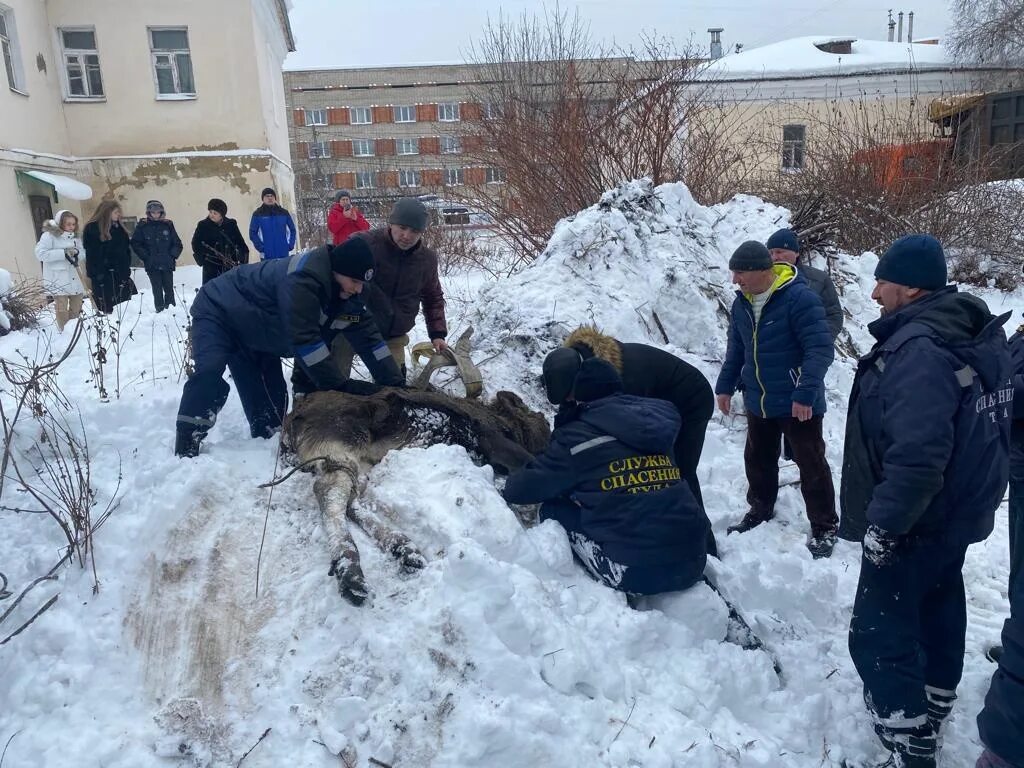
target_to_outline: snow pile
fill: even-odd
[[[0,335],[4,335],[11,330],[11,317],[4,309],[3,304],[3,300],[11,290],[12,286],[12,277],[10,272],[0,268]]]
[[[70,761],[120,768],[236,766],[246,751],[245,768],[391,765],[395,768],[532,768],[536,766],[816,768],[878,753],[845,642],[861,548],[842,542],[831,560],[813,561],[804,546],[808,528],[797,488],[781,488],[776,520],[740,537],[723,532],[744,510],[742,420],[715,418],[707,436],[699,477],[723,556],[714,577],[782,664],[779,679],[767,654],[720,642],[727,621],[722,603],[704,587],[648,600],[640,611],[586,576],[573,562],[564,534],[554,522],[524,531],[501,499],[490,469],[475,466],[461,448],[438,446],[393,451],[371,474],[361,501],[410,535],[430,562],[411,576],[356,531],[373,598],[360,609],[342,601],[328,572],[326,539],[308,475],[298,474],[272,489],[257,487],[280,473],[276,441],[251,440],[237,398],[232,395],[199,459],[181,462],[171,455],[186,315],[182,305],[156,315],[145,292],[125,307],[119,397],[100,403],[90,373],[90,350],[80,345],[60,369],[60,384],[91,442],[93,483],[101,506],[116,496],[117,508],[95,539],[101,589],[93,595],[91,573],[71,566],[37,587],[0,627],[0,641],[55,593],[61,599],[22,634],[0,647],[0,742],[9,742],[4,768],[68,765]],[[682,355],[714,380],[725,343],[725,309],[732,298],[725,263],[734,246],[785,224],[787,212],[749,197],[708,208],[696,205],[683,186],[633,182],[605,195],[601,203],[561,223],[542,259],[521,273],[452,302],[450,308],[476,323],[477,359],[490,389],[512,388],[540,406],[540,358],[580,322],[593,321],[623,340],[651,342]],[[993,538],[970,551],[965,571],[971,620],[965,676],[946,740],[947,765],[969,765],[979,749],[974,721],[992,670],[980,654],[997,637],[1006,607],[1006,516],[1001,511]],[[0,566],[16,594],[60,556],[60,538],[48,516],[19,512],[34,506],[9,482],[0,501]],[[851,344],[866,349],[874,256],[841,258]],[[0,356],[42,359],[60,354],[74,329],[45,327],[0,338]],[[833,365],[825,432],[837,486],[851,362]],[[1024,306],[1024,294],[982,293],[996,311]],[[198,267],[176,272],[178,294],[188,296],[201,282]],[[113,392],[113,355],[108,349],[107,388]],[[654,311],[673,344],[662,344]],[[30,420],[18,440],[32,443]]]

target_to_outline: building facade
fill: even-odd
[[[196,222],[205,217],[208,198],[223,198],[244,232],[264,186],[275,187],[286,206],[294,203],[294,180],[289,157],[287,116],[281,72],[284,58],[294,45],[284,0],[177,0],[173,4],[151,0],[109,0],[86,3],[76,0],[0,0],[0,44],[5,68],[0,77],[0,217],[6,235],[0,248],[0,266],[23,278],[40,276],[33,249],[42,222],[64,207],[79,215],[82,225],[103,199],[119,200],[130,229],[150,199],[161,199],[187,245],[183,261],[191,255],[187,244]]]

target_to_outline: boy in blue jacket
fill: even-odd
[[[623,592],[644,595],[686,589],[701,579],[706,564],[709,521],[684,480],[673,456],[673,446],[681,421],[671,402],[622,394],[622,381],[613,365],[594,357],[583,362],[569,387],[556,380],[563,370],[545,361],[544,378],[548,391],[569,392],[564,401],[572,407],[560,410],[548,450],[508,479],[503,495],[510,504],[542,503],[540,517],[557,521],[567,530],[574,553],[597,580]]]
[[[275,190],[266,187],[261,194],[263,204],[252,214],[249,232],[250,239],[258,252],[262,254],[264,260],[287,258],[295,247],[297,240],[297,230],[291,215],[288,211],[278,204]]]

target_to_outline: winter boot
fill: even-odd
[[[175,456],[185,458],[193,458],[198,456],[200,451],[200,444],[206,434],[190,428],[181,428],[179,427],[176,434],[175,449]]]
[[[875,724],[875,731],[886,749],[890,750],[889,759],[875,768],[936,768],[938,744],[933,722],[929,719],[926,724],[907,730],[893,731],[879,723]],[[951,700],[945,714],[953,707]]]
[[[998,665],[1003,654],[1003,645],[996,645],[987,649],[985,656],[989,661]]]
[[[830,558],[837,541],[837,531],[834,529],[828,529],[817,534],[813,534],[809,539],[806,546],[812,555],[814,559]]]
[[[751,508],[740,522],[727,528],[727,535],[734,532],[743,533],[748,531],[770,520],[774,517],[774,510],[763,511]]]
[[[943,726],[950,714],[957,697],[955,692],[926,685],[925,690],[928,706],[928,721],[933,731],[936,743],[936,752],[942,748],[943,741],[942,732]]]

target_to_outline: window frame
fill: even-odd
[[[329,140],[308,141],[307,156],[308,160],[331,158],[330,144]],[[320,148],[323,153],[314,153],[314,148]]]
[[[75,101],[90,102],[105,101],[106,97],[99,55],[98,35],[94,26],[74,25],[56,28],[58,46],[61,53],[61,76],[65,101]],[[68,48],[63,35],[68,32],[90,32],[93,36],[93,49],[77,48]],[[69,65],[72,56],[78,59],[77,64],[81,70],[82,82],[88,93],[84,94],[76,94],[72,93]],[[85,60],[87,56],[94,56],[96,60],[95,66],[99,80],[100,94],[91,93],[92,85],[88,76],[89,68]]]
[[[394,123],[401,123],[405,124],[417,122],[416,109],[415,105],[392,105],[392,115]],[[408,114],[411,119],[399,119],[399,110],[403,110],[402,114]],[[404,111],[408,109],[408,113]]]
[[[420,154],[419,139],[415,137],[402,137],[395,139],[395,148],[396,156],[414,156]],[[402,145],[411,146],[413,151],[402,151]]]
[[[399,169],[398,186],[401,188],[418,188],[422,186],[422,179],[421,172],[416,169]],[[412,174],[415,182],[411,184],[407,182],[403,182],[403,178],[406,178],[406,174]]]
[[[0,4],[0,15],[4,23],[4,33],[0,35],[0,58],[4,59],[5,73],[10,91],[22,95],[28,95],[26,79],[22,58],[20,41],[14,9],[4,4]]]
[[[304,125],[307,127],[315,126],[319,127],[328,125],[328,112],[327,108],[303,108]],[[317,113],[322,114],[322,122],[315,122],[310,118]]]
[[[189,34],[189,26],[184,26],[147,26],[146,30],[151,57],[151,64],[157,100],[167,101],[184,100],[193,100],[199,97],[196,83],[195,70],[191,54],[191,40]],[[153,32],[185,32],[187,48],[182,49],[156,49],[154,45]],[[171,93],[161,92],[160,85],[158,57],[168,57],[175,92]],[[178,57],[187,54],[191,79],[192,91],[187,91],[182,89]]]
[[[438,122],[461,122],[461,115],[460,104],[457,102],[444,102],[437,104],[437,112]],[[450,111],[453,116],[444,116],[444,113]]]
[[[373,171],[364,170],[355,172],[354,189],[375,189],[375,176]],[[366,184],[361,183],[361,177],[367,180]]]
[[[372,107],[349,107],[349,121],[351,125],[369,125],[373,124]],[[366,121],[359,121],[355,119],[355,114],[357,111],[361,112],[365,111]]]
[[[459,154],[463,154],[463,147],[461,137],[454,135],[444,135],[440,137],[440,154],[446,155]],[[446,143],[450,145],[446,150]],[[454,149],[450,147],[454,145]]]
[[[500,118],[500,115],[496,106],[493,102],[483,102],[481,105],[481,118],[484,120],[495,120]]]
[[[490,166],[485,169],[485,184],[502,184],[507,183],[507,174],[503,169],[491,166]]]
[[[376,157],[376,143],[375,139],[370,138],[368,139],[353,139],[352,142],[353,157]],[[365,145],[370,150],[367,152],[359,152],[357,148],[361,145]]]
[[[790,123],[782,125],[782,142],[780,164],[781,169],[785,172],[798,172],[804,169],[806,161],[806,125]],[[800,129],[800,139],[786,139],[787,129],[796,129]]]
[[[449,167],[445,169],[445,186],[464,186],[465,182],[464,177],[465,169],[461,167]],[[451,175],[453,172],[457,176],[455,181],[452,180]]]

